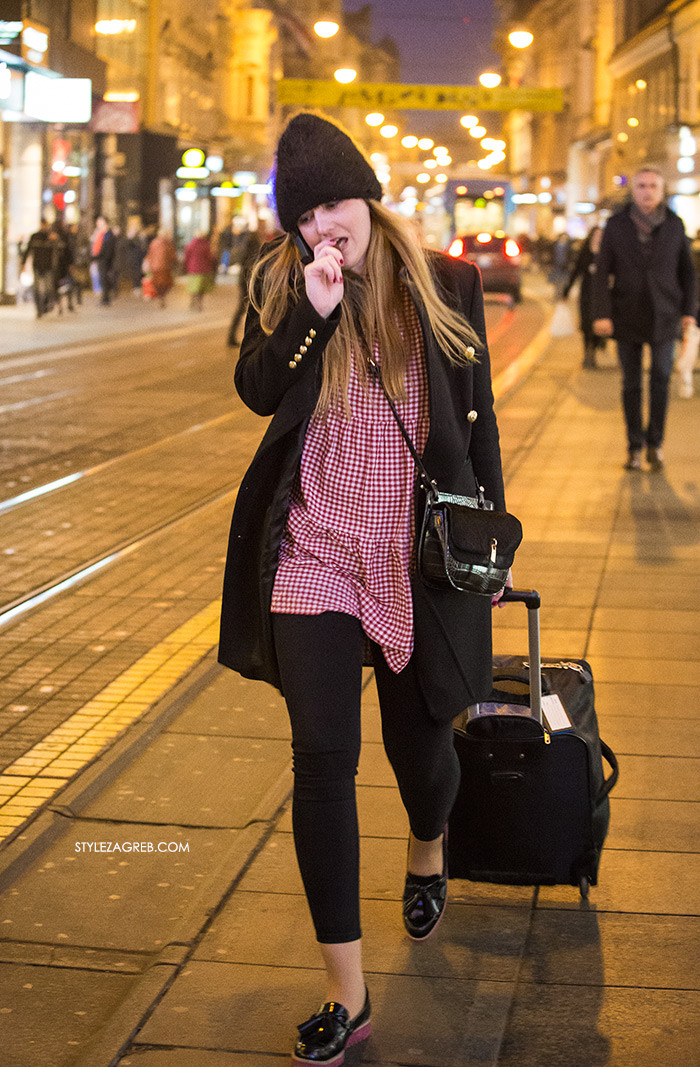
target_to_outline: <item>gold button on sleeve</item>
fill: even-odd
[[[467,351],[468,356],[473,357],[475,354],[475,350],[473,346],[469,346],[466,351]]]
[[[316,337],[316,332],[314,329],[310,329],[309,331],[309,335],[312,339]]]
[[[293,360],[291,360],[288,365],[290,369],[296,369],[297,365],[297,363]]]
[[[299,353],[305,354],[307,351],[307,346],[305,345],[301,345],[299,349]]]
[[[312,337],[308,335],[305,338],[305,343],[306,345],[310,345],[312,342]]]
[[[296,353],[294,357],[294,359],[296,363],[300,363],[302,360],[302,356],[300,353]]]
[[[472,423],[476,421],[478,415],[477,411],[472,409],[468,412],[467,417],[468,421],[472,422]]]

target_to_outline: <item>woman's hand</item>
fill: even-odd
[[[504,589],[492,596],[492,607],[502,607],[503,605],[499,603],[506,589],[512,589],[513,587],[512,569],[509,569]]]
[[[344,292],[344,283],[341,269],[343,262],[342,254],[329,239],[323,239],[314,248],[314,261],[308,264],[304,269],[306,292],[309,300],[315,309],[323,318],[327,318],[340,302]]]

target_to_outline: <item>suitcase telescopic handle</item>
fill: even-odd
[[[528,610],[529,677],[530,701],[532,715],[541,725],[543,721],[542,712],[542,691],[539,611],[541,602],[539,593],[533,590],[527,591],[506,588],[499,603],[524,603]]]

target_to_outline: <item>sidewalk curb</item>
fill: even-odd
[[[231,848],[216,871],[211,875],[201,894],[218,882],[222,884],[215,902],[193,921],[192,913],[181,921],[172,940],[154,959],[143,974],[135,977],[132,987],[125,999],[97,1033],[72,1067],[115,1067],[135,1037],[146,1023],[177,977],[197,946],[198,938],[234,890],[241,876],[273,828],[265,822],[254,822],[239,832]]]
[[[550,325],[553,312],[541,299],[539,303],[547,310],[546,320],[533,339],[516,359],[495,378],[492,385],[495,403],[503,401],[515,387],[523,383],[534,366],[545,353],[552,339],[550,332]]]
[[[92,1038],[72,1067],[116,1067],[122,1054],[144,1024],[148,1016],[164,996],[179,971],[179,965],[156,962],[134,985],[126,997],[105,1024]]]

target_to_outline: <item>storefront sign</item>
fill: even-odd
[[[22,72],[4,62],[0,62],[0,112],[15,112],[19,113],[23,112],[24,89],[24,76]]]
[[[92,85],[90,79],[51,78],[29,71],[25,78],[25,98],[24,109],[26,116],[47,122],[78,123],[89,123],[92,107]]]
[[[5,19],[0,20],[0,47],[6,48],[18,42],[23,29],[24,24],[21,19],[12,21]]]
[[[25,19],[21,37],[21,56],[26,62],[36,66],[48,68],[49,34],[48,28],[38,23]]]
[[[498,111],[522,110],[529,111],[561,111],[563,107],[563,91],[559,89],[500,87],[489,89],[478,86],[452,86],[416,85],[397,83],[361,83],[345,85],[332,81],[293,79],[282,79],[277,84],[278,102],[282,105],[296,105],[306,107],[351,107],[398,110],[403,109],[456,110],[476,109]]]
[[[21,5],[2,1],[2,14],[7,17],[0,20],[0,48],[20,57],[26,62],[34,66],[49,68],[49,58],[50,31],[46,26],[33,20],[21,18]],[[6,16],[16,13],[18,17],[13,19]],[[13,8],[12,12],[7,8]]]

